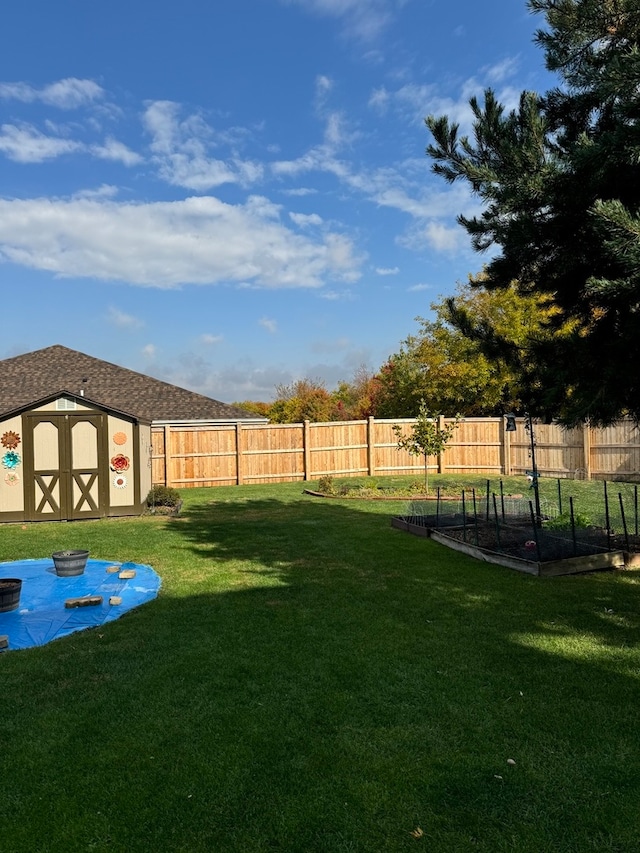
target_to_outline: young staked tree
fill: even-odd
[[[441,454],[457,428],[461,418],[457,414],[453,423],[441,425],[438,418],[431,415],[425,401],[421,399],[415,423],[411,427],[410,435],[405,435],[401,426],[397,424],[393,426],[393,430],[398,440],[397,445],[397,450],[406,450],[410,455],[423,456],[424,462],[424,472],[425,496],[429,493],[428,478],[428,460],[430,456]]]
[[[490,89],[484,92],[484,103],[471,99],[474,122],[472,138],[459,135],[459,127],[445,116],[426,119],[434,141],[426,150],[434,160],[433,170],[448,181],[465,180],[485,206],[479,217],[459,217],[477,251],[492,250],[495,254],[485,267],[487,289],[509,287],[516,280],[521,293],[539,294],[553,308],[548,333],[532,339],[520,367],[529,410],[571,425],[586,419],[605,425],[626,414],[640,420],[640,250],[640,5],[637,0],[529,0],[529,9],[546,17],[546,28],[537,32],[536,41],[544,50],[547,68],[559,75],[559,86],[543,95],[523,91],[518,108],[508,113]],[[502,336],[489,326],[466,322],[464,312],[456,317],[464,332],[480,342],[489,357],[502,349]]]

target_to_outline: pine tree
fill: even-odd
[[[474,139],[459,136],[459,127],[444,117],[426,119],[434,141],[426,151],[434,160],[433,170],[449,181],[466,180],[485,205],[480,217],[459,217],[477,251],[498,250],[486,266],[486,288],[507,288],[516,280],[521,293],[537,294],[548,301],[552,332],[531,340],[526,359],[520,366],[530,411],[571,425],[588,418],[594,423],[607,424],[625,414],[640,420],[640,145],[640,7],[637,0],[529,0],[529,9],[546,17],[547,28],[539,30],[535,39],[545,52],[547,69],[559,75],[561,85],[543,95],[523,91],[518,108],[508,113],[488,88],[482,106],[476,98],[469,101],[474,115]],[[465,332],[483,344],[488,355],[500,346],[500,336],[486,328],[467,326]]]

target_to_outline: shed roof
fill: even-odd
[[[85,396],[87,400],[105,408],[127,414],[141,421],[237,421],[258,419],[254,414],[242,409],[60,345],[55,345],[0,361],[0,415],[25,409],[41,400],[65,393]]]

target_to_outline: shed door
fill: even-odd
[[[105,415],[85,413],[63,414],[38,412],[25,416],[24,472],[25,476],[25,513],[27,520],[71,520],[106,516],[108,509],[108,477]]]

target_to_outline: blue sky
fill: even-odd
[[[544,21],[530,16],[523,0],[460,0],[448,3],[413,0],[120,0],[108,2],[24,0],[4,7],[0,46],[0,271],[4,320],[0,359],[59,343],[222,400],[272,400],[275,386],[306,376],[333,386],[363,365],[376,370],[416,327],[415,316],[429,316],[429,305],[483,266],[454,217],[478,209],[462,185],[450,187],[430,172],[424,116],[446,113],[468,128],[468,98],[491,85],[507,105],[514,106],[522,89],[545,90],[551,83],[531,36]]]

